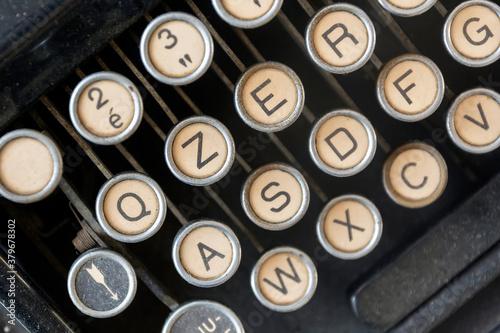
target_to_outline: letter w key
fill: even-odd
[[[184,143],[182,144],[182,148],[186,148],[189,145],[195,140],[198,139],[197,160],[197,167],[198,169],[202,169],[203,167],[209,163],[219,155],[218,152],[216,152],[209,156],[209,157],[202,161],[203,136],[203,133],[200,131],[197,133],[192,137]]]
[[[288,294],[288,290],[283,280],[282,276],[285,276],[297,283],[298,283],[302,282],[294,267],[290,259],[291,258],[287,258],[287,261],[292,271],[293,275],[289,274],[278,267],[275,268],[275,272],[279,281],[280,286],[278,286],[265,277],[263,281],[267,283],[282,293],[282,294],[286,295]]]

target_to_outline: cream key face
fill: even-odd
[[[136,172],[129,172],[116,175],[110,179],[101,187],[96,202],[96,209],[98,221],[106,232],[112,237],[123,242],[136,242],[144,240],[150,237],[159,230],[166,216],[166,200],[162,191],[156,182],[147,176]]]
[[[314,162],[324,171],[335,176],[349,176],[361,171],[368,165],[374,155],[376,147],[376,139],[374,130],[370,123],[365,117],[358,113],[350,110],[340,110],[329,113],[320,119],[311,132],[310,141],[310,149]]]
[[[24,129],[10,132],[3,136],[0,140],[0,192],[3,196],[12,201],[25,203],[39,201],[51,193],[57,186],[62,173],[62,163],[60,154],[58,149],[50,139],[41,133],[33,130]]]
[[[324,8],[313,17],[307,29],[306,38],[306,43],[309,53],[313,59],[319,66],[328,71],[335,73],[348,73],[357,69],[366,63],[372,54],[375,43],[375,36],[373,24],[363,11],[357,7],[347,4],[336,4]]]
[[[459,147],[471,153],[485,153],[496,149],[500,144],[500,95],[492,90],[482,88],[478,88],[464,92],[457,98],[449,109],[448,118],[448,131],[450,136]]]
[[[448,50],[455,59],[463,64],[474,67],[485,66],[495,61],[500,58],[500,23],[500,7],[492,2],[486,1],[467,1],[458,6],[449,16],[445,25],[445,40]]]
[[[303,252],[293,248],[287,247],[276,248],[266,253],[260,258],[252,272],[252,277],[251,281],[253,290],[260,302],[269,308],[276,311],[283,312],[293,311],[301,307],[307,303],[313,295],[317,284],[317,276],[316,269],[310,258]]]
[[[229,170],[234,159],[234,143],[231,135],[226,127],[221,123],[215,119],[207,116],[196,116],[187,119],[177,124],[168,136],[165,149],[166,160],[169,167],[176,177],[182,181],[192,185],[207,185],[215,182],[222,178]]]
[[[200,287],[213,287],[221,284],[229,279],[235,272],[239,265],[241,254],[240,246],[236,236],[229,227],[221,223],[209,220],[198,220],[183,227],[178,233],[174,241],[172,253],[174,263],[178,272],[187,282]]]
[[[242,76],[239,80],[235,90],[235,104],[239,115],[249,126],[257,130],[268,132],[273,132],[281,130],[289,126],[297,119],[301,112],[304,104],[304,90],[301,82],[297,75],[289,68],[282,64],[274,62],[264,62],[251,67]]]
[[[70,103],[70,114],[73,125],[84,138],[96,144],[109,145],[119,143],[123,141],[132,135],[138,127],[142,118],[143,109],[142,99],[136,86],[123,75],[111,72],[98,72],[84,78],[75,88],[72,93]]]
[[[394,200],[402,205],[413,208],[423,207],[435,201],[443,192],[447,182],[447,169],[444,160],[437,150],[427,145],[419,143],[411,143],[399,148],[391,154],[384,165],[384,185],[390,197]]]
[[[305,178],[295,169],[287,165],[279,163],[275,163],[266,165],[254,171],[248,178],[243,188],[242,195],[242,205],[248,217],[255,223],[263,228],[270,230],[282,230],[291,227],[303,217],[307,209],[309,202],[309,189]]]
[[[387,10],[391,13],[395,15],[406,17],[415,16],[423,13],[429,9],[435,4],[436,0],[379,0],[379,2],[383,8]]]
[[[382,220],[379,212],[372,202],[363,197],[355,195],[345,195],[334,199],[327,204],[320,215],[317,227],[317,233],[320,241],[324,248],[332,255],[342,259],[356,259],[366,255],[373,250],[378,243],[381,236],[382,226]]]
[[[192,82],[201,76],[209,67],[212,59],[213,49],[213,44],[211,36],[204,24],[195,17],[186,13],[178,12],[169,12],[158,17],[149,23],[141,38],[141,57],[146,68],[155,78],[164,83],[174,85],[180,85]]]
[[[444,92],[444,81],[438,67],[429,59],[419,55],[408,54],[396,58],[390,61],[382,70],[379,76],[377,84],[377,95],[379,102],[384,110],[390,115],[399,120],[411,122],[420,120],[425,118],[432,114],[439,106],[443,98]]]
[[[284,0],[211,0],[214,8],[219,16],[230,25],[241,28],[254,28],[259,27],[270,21],[279,11]]]

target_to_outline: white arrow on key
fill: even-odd
[[[90,269],[86,268],[87,271],[91,276],[98,284],[102,284],[111,294],[111,298],[117,301],[118,297],[117,293],[113,293],[110,288],[109,288],[105,282],[105,280],[104,276],[95,265],[94,263],[90,264],[92,265]]]

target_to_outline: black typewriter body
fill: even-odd
[[[354,313],[351,298],[360,286],[371,279],[429,232],[444,218],[458,209],[484,187],[499,184],[500,150],[481,155],[468,154],[454,145],[446,131],[446,113],[455,96],[469,89],[482,86],[500,92],[500,62],[481,68],[469,68],[454,61],[446,51],[441,37],[445,15],[435,7],[418,16],[406,18],[392,16],[383,10],[375,0],[348,0],[368,13],[376,28],[376,44],[374,53],[382,64],[402,54],[417,52],[432,59],[439,67],[449,88],[439,109],[426,120],[407,124],[390,117],[377,103],[375,89],[379,69],[376,61],[370,61],[360,69],[347,75],[332,75],[317,67],[308,56],[304,44],[305,29],[312,14],[332,2],[327,0],[285,0],[279,14],[270,22],[260,28],[244,30],[232,27],[220,19],[209,0],[90,1],[41,0],[37,1],[6,1],[0,5],[0,122],[1,134],[19,128],[32,128],[49,134],[63,151],[65,189],[60,189],[41,202],[22,206],[0,198],[2,265],[0,280],[2,304],[7,307],[8,220],[15,220],[15,251],[17,273],[17,325],[9,326],[7,312],[1,312],[0,323],[13,332],[23,332],[21,322],[29,332],[159,332],[171,310],[163,292],[179,303],[200,299],[214,300],[230,307],[242,321],[247,332],[367,332],[390,331],[481,332],[500,331],[500,277],[495,260],[499,260],[500,216],[491,232],[491,244],[482,249],[460,273],[476,275],[470,293],[452,288],[459,275],[452,277],[393,327],[371,327]],[[106,179],[103,169],[113,174],[133,170],[139,167],[158,182],[179,212],[188,221],[208,217],[227,223],[238,236],[242,249],[241,265],[235,275],[223,285],[213,288],[200,288],[190,285],[177,274],[171,258],[172,241],[182,225],[169,206],[164,226],[151,239],[135,244],[121,244],[106,237],[102,238],[105,244],[132,259],[139,281],[136,296],[130,307],[118,316],[106,319],[96,319],[83,315],[73,306],[67,292],[66,281],[69,268],[79,254],[71,243],[79,230],[92,225],[96,195]],[[176,179],[167,168],[164,156],[164,140],[156,129],[168,134],[173,124],[160,100],[181,120],[201,112],[217,119],[226,125],[234,137],[237,153],[253,169],[271,162],[281,162],[301,167],[309,176],[311,201],[305,217],[292,228],[281,231],[269,231],[259,228],[246,217],[240,202],[240,191],[249,173],[237,160],[226,177],[208,188],[189,186]],[[347,108],[359,111],[371,121],[381,140],[371,164],[359,174],[344,178],[330,176],[318,169],[308,153],[308,140],[314,121],[303,114],[292,126],[271,136],[251,129],[236,115],[231,88],[245,69],[264,60],[278,61],[294,69],[304,84],[306,105],[316,120],[331,110]],[[71,91],[83,77],[104,69],[124,74],[139,88],[149,120],[143,120],[136,134],[118,146],[101,146],[79,141],[69,119],[68,108]],[[208,21],[215,32],[213,65],[200,79],[186,86],[174,87],[160,83],[147,73],[140,59],[139,39],[149,20],[167,11],[183,11]],[[318,287],[311,301],[301,309],[290,313],[273,312],[259,303],[250,289],[250,272],[263,251],[281,245],[295,246],[305,252],[313,259],[318,271]],[[384,225],[381,241],[369,255],[357,260],[341,260],[329,255],[321,246],[316,235],[316,222],[323,207],[331,198],[352,193],[368,197],[380,210]],[[443,196],[425,208],[409,209],[396,204],[385,192],[382,181],[383,164],[390,152],[403,144],[418,140],[436,148],[446,160],[449,178]],[[499,191],[481,201],[486,207],[500,207]],[[462,1],[443,0],[439,3],[449,12]],[[415,264],[425,269],[427,257],[421,256]],[[490,261],[491,269],[476,265],[482,259]],[[434,301],[439,307],[424,307]]]

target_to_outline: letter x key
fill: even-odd
[[[352,241],[352,229],[354,229],[364,232],[365,229],[351,224],[350,220],[349,209],[346,209],[345,214],[346,212],[346,222],[341,221],[336,219],[333,220],[334,223],[337,223],[347,227],[349,236],[349,240]]]

